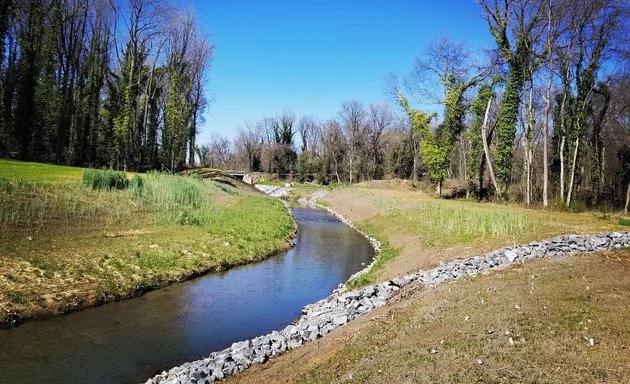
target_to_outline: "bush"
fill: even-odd
[[[92,190],[104,191],[109,191],[113,189],[126,189],[130,185],[125,173],[111,170],[106,170],[88,169],[84,171],[82,180],[84,185],[88,187]]]

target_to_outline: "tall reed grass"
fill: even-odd
[[[0,178],[0,223],[19,225],[70,224],[80,219],[88,219],[101,220],[105,218],[116,220],[131,220],[139,212],[152,214],[157,223],[177,223],[185,225],[201,225],[209,220],[213,210],[212,194],[218,188],[211,188],[201,177],[186,177],[155,173],[151,173],[144,176],[135,175],[130,179],[121,171],[86,169],[80,183],[49,183],[25,180],[17,178]]]
[[[467,243],[493,238],[510,237],[529,230],[535,229],[539,226],[538,222],[530,220],[525,213],[510,209],[503,210],[491,209],[485,206],[474,207],[463,204],[439,201],[427,201],[420,204],[415,208],[396,211],[375,220],[374,224],[378,224],[379,220],[393,226],[402,232],[420,233],[425,246],[433,246],[442,244]]]

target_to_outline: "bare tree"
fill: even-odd
[[[340,113],[340,117],[343,130],[348,146],[347,156],[348,162],[349,182],[352,183],[356,181],[357,177],[357,173],[362,164],[363,159],[363,151],[367,130],[366,117],[366,113],[361,103],[357,101],[350,101],[342,104],[342,110]]]
[[[382,162],[382,135],[394,122],[395,117],[390,107],[386,104],[369,104],[369,120],[367,126],[367,133],[369,141],[369,152],[372,164],[370,175],[371,178],[377,178],[382,176],[383,172],[378,170],[379,166]]]
[[[321,133],[321,138],[324,154],[328,161],[332,163],[333,172],[338,183],[342,182],[339,172],[341,164],[343,161],[347,147],[347,144],[345,140],[341,125],[338,121],[331,119],[322,124]]]
[[[312,116],[304,116],[299,119],[298,125],[298,132],[300,136],[300,148],[302,152],[314,149],[317,136],[317,123]]]
[[[210,167],[217,167],[223,169],[227,169],[233,166],[234,154],[233,148],[231,142],[225,137],[219,134],[214,133],[211,137],[209,145],[210,159],[211,157]]]
[[[243,128],[240,129],[236,140],[237,148],[241,146],[244,151],[248,161],[247,166],[249,171],[259,171],[258,167],[260,166],[261,134],[257,128],[247,123]]]

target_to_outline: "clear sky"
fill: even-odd
[[[309,115],[322,119],[336,116],[343,101],[358,100],[365,104],[389,101],[384,93],[387,75],[391,73],[404,74],[412,68],[415,57],[419,56],[428,42],[444,35],[467,44],[474,51],[492,47],[493,43],[479,5],[472,0],[417,1],[407,0],[381,0],[269,1],[221,0],[193,1],[179,0],[178,3],[189,4],[196,13],[201,26],[216,47],[205,93],[213,100],[205,114],[205,121],[201,126],[199,142],[204,144],[215,131],[232,139],[244,122],[251,122],[289,110],[298,116]]]

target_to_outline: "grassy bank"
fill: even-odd
[[[258,193],[245,184],[227,177],[208,179],[157,174],[137,175],[123,175],[125,183],[117,188],[100,187],[98,176],[77,168],[0,160],[0,314],[0,324],[6,324],[26,318],[51,315],[131,295],[210,271],[218,270],[259,259],[287,248],[295,224],[282,203]]]
[[[603,231],[628,230],[616,215],[603,215],[597,212],[574,213],[528,209],[521,206],[492,203],[480,203],[463,200],[445,200],[435,199],[417,191],[392,188],[367,188],[354,186],[330,191],[324,199],[325,204],[347,217],[364,230],[382,241],[384,245],[384,257],[387,261],[378,262],[370,272],[351,284],[355,287],[387,279],[437,265],[440,261],[487,252],[500,247],[526,243],[568,233],[598,233]]]

